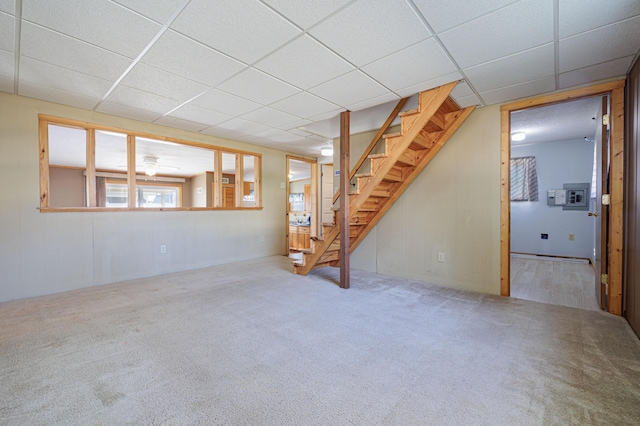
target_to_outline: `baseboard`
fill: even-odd
[[[540,260],[546,260],[562,262],[579,263],[586,264],[590,264],[592,263],[590,259],[564,256],[550,255],[533,254],[529,253],[523,253],[513,252],[509,255],[513,258],[529,259]]]

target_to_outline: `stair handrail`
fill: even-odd
[[[358,171],[360,167],[368,157],[384,134],[387,131],[391,124],[396,118],[410,97],[406,97],[399,100],[398,103],[392,111],[383,125],[378,131],[367,148],[365,150],[360,158],[351,171],[349,176],[349,180],[353,179],[353,178]],[[335,204],[341,194],[339,189],[334,195],[332,203]]]

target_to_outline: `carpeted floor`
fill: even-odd
[[[604,313],[455,290],[353,270],[351,290],[338,289],[339,270],[325,267],[306,277],[293,275],[287,257],[270,258],[86,289],[73,292],[0,304],[0,424],[5,425],[146,425],[218,424],[233,425],[459,425],[638,424],[640,420],[640,343],[624,319]]]

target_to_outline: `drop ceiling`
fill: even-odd
[[[640,35],[640,2],[636,0],[486,0],[480,1],[458,0],[244,0],[222,1],[196,0],[0,0],[0,90],[58,103],[270,147],[304,155],[320,156],[320,148],[339,133],[338,116],[341,111],[352,110],[352,131],[366,131],[380,126],[398,99],[453,81],[461,80],[452,95],[461,106],[495,104],[625,75],[638,56]]]

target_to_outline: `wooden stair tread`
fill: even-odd
[[[402,117],[410,115],[418,114],[419,113],[419,109],[415,109],[403,111],[398,113],[398,117]]]

